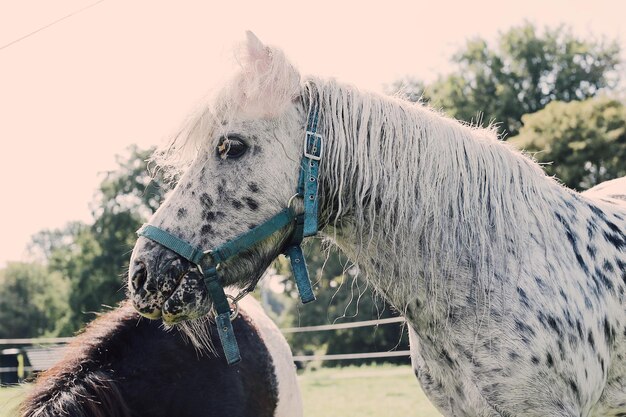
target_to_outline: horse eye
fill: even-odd
[[[247,151],[248,147],[247,145],[240,137],[231,135],[221,138],[216,148],[217,156],[223,159],[235,159],[240,157]]]

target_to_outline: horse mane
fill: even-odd
[[[101,369],[99,358],[109,350],[111,336],[118,332],[120,328],[126,327],[130,317],[138,316],[129,304],[125,303],[121,307],[98,318],[89,324],[82,333],[75,337],[69,345],[63,359],[54,366],[38,376],[36,383],[26,396],[19,409],[21,417],[56,417],[61,416],[84,417],[130,417],[131,413],[112,375]]]
[[[524,260],[524,246],[529,238],[530,223],[547,225],[554,220],[547,215],[551,202],[565,190],[548,177],[536,163],[498,138],[494,129],[474,127],[446,117],[422,104],[366,92],[329,80],[310,78],[303,86],[304,101],[315,100],[319,103],[320,129],[327,147],[321,167],[320,187],[332,210],[322,213],[322,222],[332,226],[336,237],[339,224],[353,228],[361,241],[352,257],[358,263],[360,254],[374,251],[384,260],[387,255],[400,262],[400,270],[386,271],[387,276],[424,277],[429,291],[434,293],[459,271],[473,269],[473,276],[484,278],[477,284],[488,294],[494,271],[516,273],[503,255],[508,250],[518,254],[520,265]],[[383,288],[377,276],[369,276],[384,293],[403,294],[405,299],[416,293],[418,279],[393,280]],[[544,243],[552,237],[543,235]],[[417,255],[423,262],[414,262]]]

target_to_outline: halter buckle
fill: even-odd
[[[323,148],[323,144],[322,135],[308,130],[306,132],[306,139],[304,142],[303,154],[306,158],[320,162]],[[309,153],[309,139],[310,135],[319,140],[313,142],[313,147],[315,150],[315,146],[319,146],[319,148],[316,153],[316,151],[312,150],[313,153]]]

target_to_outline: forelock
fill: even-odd
[[[235,49],[235,57],[240,69],[212,99],[207,101],[188,117],[173,137],[162,146],[158,148],[152,158],[152,162],[170,178],[176,178],[186,170],[209,139],[216,134],[218,130],[226,132],[234,121],[279,117],[300,94],[300,74],[287,59],[283,51],[277,48],[265,46],[255,37],[251,40],[249,35],[248,41]]]

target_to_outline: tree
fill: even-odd
[[[519,135],[510,141],[516,146],[532,153],[539,162],[545,164],[544,168],[548,174],[554,175],[569,187],[580,190],[589,188],[603,181],[626,175],[626,107],[618,101],[604,97],[578,102],[553,102],[540,111],[523,117],[524,126]]]
[[[68,298],[69,294],[69,281],[60,274],[48,272],[46,267],[40,264],[18,263],[8,263],[6,268],[0,271],[0,338],[22,338],[61,335],[69,314]]]
[[[618,80],[617,68],[620,62],[620,47],[616,41],[608,42],[601,40],[584,41],[574,36],[570,29],[563,26],[553,29],[545,29],[541,34],[533,24],[527,23],[499,35],[495,48],[482,38],[471,39],[452,59],[458,70],[441,78],[424,88],[423,98],[436,108],[441,108],[452,117],[481,125],[498,122],[499,130],[507,136],[515,136],[521,127],[522,115],[538,111],[554,100],[566,101],[583,100],[594,96],[604,89],[615,88]],[[421,96],[419,83],[411,79],[397,82],[392,85],[394,91],[402,89],[410,91],[409,99]]]
[[[50,270],[58,272],[69,279],[71,286],[70,303],[71,309],[70,326],[71,330],[77,330],[90,318],[87,314],[100,311],[103,305],[115,305],[126,297],[125,278],[130,252],[136,240],[135,232],[159,205],[169,187],[159,175],[151,176],[148,171],[146,162],[153,150],[142,150],[135,146],[130,146],[126,155],[117,157],[119,169],[106,173],[92,204],[93,224],[89,225],[76,222],[68,224],[64,229],[43,231],[34,236],[32,246],[34,251],[42,254],[46,257]]]

